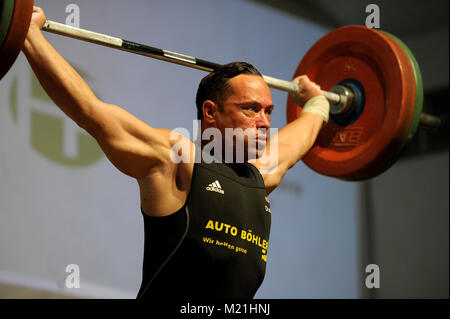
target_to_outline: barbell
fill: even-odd
[[[410,142],[419,127],[435,131],[440,125],[440,118],[422,113],[423,93],[422,79],[418,64],[411,51],[401,40],[386,32],[355,25],[342,27],[328,33],[312,46],[303,58],[296,70],[294,77],[305,74],[324,89],[323,93],[330,103],[330,120],[321,131],[315,144],[303,160],[313,170],[324,175],[355,181],[367,179],[378,175],[390,167],[397,160],[405,146]],[[179,53],[149,46],[99,33],[69,26],[48,20],[42,30],[49,32],[197,69],[210,72],[222,65]],[[12,66],[22,47],[30,24],[33,7],[33,0],[4,0],[0,6],[0,80]],[[289,92],[291,96],[297,94],[298,86],[291,82],[264,75],[262,76],[269,87]],[[287,121],[291,122],[300,115],[303,108],[295,104],[288,96],[287,107]]]

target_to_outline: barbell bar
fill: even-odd
[[[149,57],[209,72],[213,71],[218,68],[220,64],[215,63],[178,53],[145,45],[115,37],[87,30],[70,26],[60,23],[52,21],[47,21],[43,27],[44,31],[96,44]],[[298,86],[291,82],[279,79],[269,76],[263,75],[265,82],[272,88],[288,92],[292,94],[296,94]],[[325,97],[333,104],[339,103],[347,97],[332,92],[322,91]]]
[[[209,72],[213,71],[222,65],[208,61],[191,56],[171,51],[150,46],[138,43],[104,34],[70,26],[53,21],[47,20],[42,29],[47,32],[64,36],[124,51],[157,59]],[[265,75],[262,77],[269,87],[287,92],[294,95],[297,94],[298,87],[295,83]],[[339,94],[329,91],[321,90],[331,105],[331,112],[339,107],[332,108],[335,106],[348,104],[352,99],[353,93],[347,89],[347,95]],[[440,126],[441,122],[438,117],[428,114],[422,114],[420,120],[420,124],[423,129],[434,130]],[[341,114],[337,110],[334,114]]]

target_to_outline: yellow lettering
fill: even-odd
[[[220,223],[220,227],[217,225],[219,225],[217,221],[215,223],[215,230],[217,231],[221,231],[223,227],[223,223]]]
[[[257,245],[258,243],[259,236],[253,235],[252,242],[252,243]]]
[[[213,229],[214,231],[214,225],[212,220],[209,220],[205,228],[208,229]]]

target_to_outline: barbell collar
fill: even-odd
[[[337,103],[330,103],[330,115],[340,115],[344,116],[347,114],[351,113],[354,108],[354,92],[349,87],[342,85],[337,85],[330,90],[334,93],[340,96],[340,101]]]

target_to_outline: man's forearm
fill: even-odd
[[[33,70],[42,86],[49,96],[61,109],[66,114],[80,126],[85,127],[89,125],[92,108],[99,101],[89,87],[76,71],[69,64],[52,46],[45,38],[39,28],[30,28],[24,44],[23,51]]]

